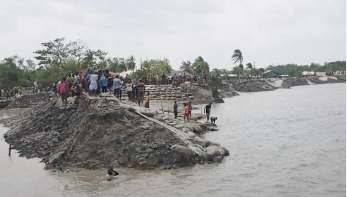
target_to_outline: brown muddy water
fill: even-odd
[[[116,179],[109,182],[105,180],[105,171],[81,170],[77,172],[60,173],[43,170],[44,165],[37,159],[27,159],[19,157],[12,150],[12,156],[8,158],[8,146],[1,137],[8,128],[0,127],[0,192],[1,196],[147,196],[284,196],[346,196],[346,84],[327,84],[323,85],[302,86],[289,89],[281,89],[270,92],[244,93],[239,96],[228,99],[222,104],[214,104],[212,108],[212,115],[218,117],[217,124],[220,130],[205,134],[206,139],[219,143],[230,150],[230,155],[219,165],[212,164],[198,165],[194,167],[172,170],[140,171],[129,169],[117,169],[121,175]],[[200,109],[194,111],[200,114]]]

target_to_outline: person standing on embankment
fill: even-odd
[[[145,108],[149,108],[150,94],[151,93],[147,92],[145,104],[144,108],[145,106]]]
[[[188,104],[184,103],[184,107],[185,105],[184,110],[185,110],[184,117],[184,122],[187,117],[188,123],[189,121],[189,108]]]
[[[140,103],[144,102],[143,101],[145,90],[145,85],[142,81],[142,79],[140,79],[139,84],[138,82],[137,89],[138,93],[137,98],[138,105],[140,106]]]
[[[66,81],[65,83],[65,78],[64,76],[61,80],[60,82],[59,80],[57,87],[58,85],[58,88],[63,104],[64,102],[67,103],[67,89],[68,89]]]
[[[205,114],[206,112],[207,123],[209,121],[210,117],[210,112],[212,103],[209,103],[209,104],[205,106],[204,111]]]
[[[174,105],[173,108],[175,119],[177,119],[178,109],[177,101],[174,101]]]
[[[122,82],[118,75],[116,75],[116,76],[113,80],[114,95],[120,100],[121,100],[121,88]]]

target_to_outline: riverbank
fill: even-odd
[[[63,104],[57,99],[39,99],[44,102],[31,108],[22,108],[16,111],[12,108],[12,116],[0,122],[11,128],[4,136],[5,140],[18,150],[21,156],[29,158],[40,157],[48,169],[60,166],[93,169],[106,168],[110,165],[140,169],[167,169],[188,166],[205,163],[219,163],[229,154],[228,150],[216,143],[204,140],[201,136],[209,130],[216,130],[216,125],[211,123],[199,122],[197,118],[186,123],[181,117],[176,120],[169,114],[163,114],[147,110],[142,110],[125,102],[120,102],[114,97],[93,97],[83,96],[69,99],[69,104]]]
[[[302,77],[278,78],[271,78],[251,79],[247,80],[244,79],[240,81],[235,79],[236,80],[227,80],[222,83],[230,85],[233,90],[240,92],[252,92],[271,91],[275,90],[279,88],[290,88],[295,86],[310,85],[320,84],[339,83],[346,83],[346,76],[328,76],[324,77],[314,76],[307,77]]]

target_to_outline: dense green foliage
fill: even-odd
[[[323,65],[312,63],[309,65],[304,65],[288,64],[284,65],[272,66],[267,67],[267,70],[271,70],[280,74],[288,75],[292,77],[296,77],[301,76],[303,71],[304,71],[326,72],[345,71],[346,71],[346,62],[344,61],[337,61],[335,62],[330,62],[326,63]]]
[[[166,75],[171,73],[172,72],[172,68],[168,59],[164,58],[166,59],[156,59],[146,60],[140,64],[140,69],[135,72],[132,77],[136,78],[140,78],[148,75],[155,74],[155,75],[157,74],[162,75],[163,73],[166,74]]]
[[[32,86],[35,81],[45,84],[56,82],[63,76],[65,76],[70,72],[80,71],[84,72],[88,69],[92,70],[105,69],[115,72],[120,72],[129,70],[133,70],[133,77],[140,78],[152,74],[169,74],[173,71],[168,59],[152,59],[141,62],[140,68],[134,72],[136,65],[134,56],[130,56],[129,58],[107,57],[107,52],[100,50],[94,50],[88,49],[80,42],[65,42],[65,38],[58,38],[52,41],[42,43],[43,48],[34,52],[37,56],[35,57],[38,62],[38,66],[30,59],[26,60],[17,56],[14,56],[3,59],[0,63],[0,88],[7,88],[17,86]],[[225,69],[213,69],[210,73],[210,65],[200,56],[195,59],[193,63],[189,61],[183,61],[180,70],[192,74],[209,73],[213,76],[225,76],[229,74],[234,74],[247,76],[251,75],[256,76],[262,76],[265,70],[269,69],[280,74],[287,74],[291,76],[301,76],[303,71],[329,72],[342,71],[346,70],[346,61],[329,62],[322,65],[312,63],[311,65],[300,65],[292,64],[273,66],[266,68],[255,69],[251,63],[247,63],[244,71],[242,52],[237,48],[232,56],[233,62],[239,64],[230,71]]]
[[[210,69],[209,68],[209,64],[200,56],[198,57],[197,57],[193,63],[192,65],[190,61],[185,62],[184,60],[181,64],[180,69],[180,70],[189,73],[194,74],[209,73]]]
[[[0,88],[6,88],[16,86],[32,86],[35,81],[45,84],[52,83],[58,81],[62,76],[66,76],[70,72],[83,71],[90,70],[107,69],[114,72],[122,72],[128,70],[134,70],[136,65],[134,56],[130,56],[128,59],[122,58],[115,58],[107,57],[107,52],[100,50],[95,50],[87,49],[82,43],[77,41],[71,42],[65,42],[65,38],[58,38],[52,41],[41,43],[43,48],[33,52],[38,55],[34,57],[38,62],[38,68],[32,60],[26,60],[17,56],[9,57],[0,62]]]

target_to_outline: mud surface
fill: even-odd
[[[233,87],[236,91],[243,92],[254,92],[267,91],[271,91],[276,89],[276,88],[272,86],[267,83],[266,83],[264,79],[253,79],[242,82],[234,84]]]
[[[47,101],[51,95],[51,93],[37,93],[35,94],[29,94],[23,95],[19,97],[14,99],[7,107],[10,108],[28,108],[33,106],[38,105]]]
[[[210,126],[200,126],[201,124],[195,121],[192,128],[186,128],[177,123],[176,133],[165,127],[141,116],[135,109],[119,104],[117,100],[113,98],[108,99],[97,97],[93,98],[84,95],[67,104],[63,104],[56,98],[39,99],[46,101],[32,108],[20,110],[16,115],[1,121],[12,129],[4,135],[6,141],[19,151],[20,155],[28,158],[39,157],[46,163],[46,169],[53,168],[59,165],[72,167],[94,169],[103,168],[113,165],[117,167],[127,167],[141,169],[151,169],[158,168],[163,169],[194,165],[199,163],[214,162],[219,162],[229,154],[227,150],[215,143],[206,142],[198,136],[204,131],[209,130]],[[27,106],[16,100],[16,106]],[[167,117],[161,121],[166,125]]]

